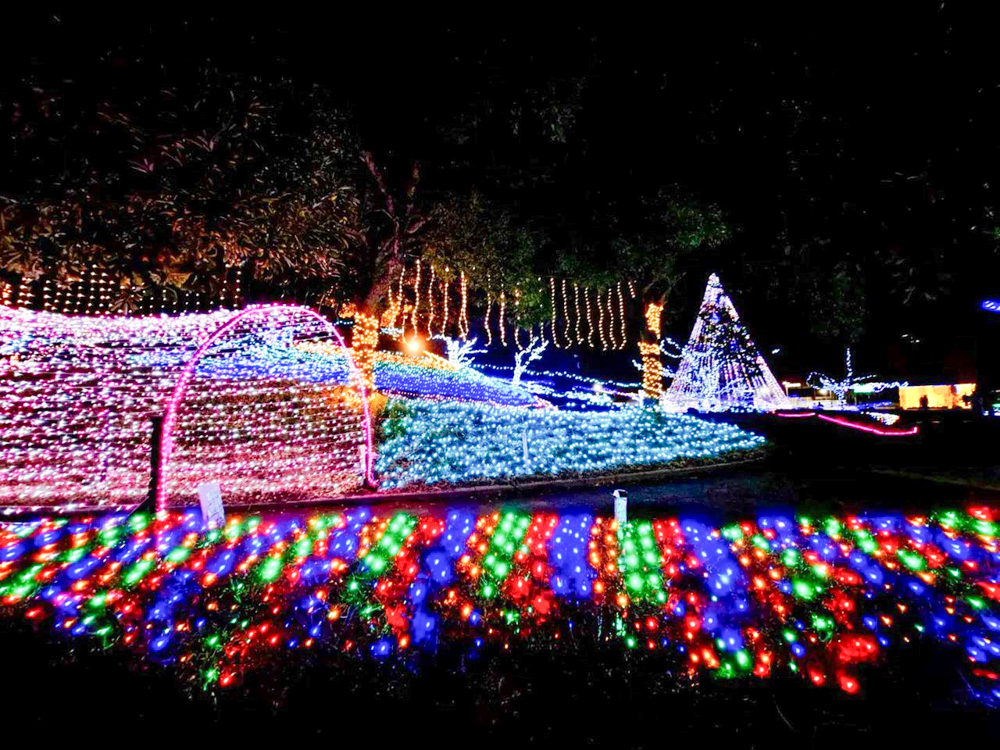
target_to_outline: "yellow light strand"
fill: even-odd
[[[484,327],[487,337],[486,346],[492,346],[492,336],[490,324],[490,314],[493,302],[491,293],[487,289],[487,303],[484,318]]]
[[[607,310],[608,314],[604,321],[605,326],[607,326],[608,338],[608,349],[618,349],[618,342],[615,336],[615,308],[611,301],[611,287],[608,287],[608,292],[606,296],[602,294],[601,298],[607,306]]]
[[[413,327],[415,337],[419,335],[418,324],[418,313],[420,301],[421,266],[420,260],[418,260],[416,265],[415,282],[414,284],[415,298],[411,316],[411,323]]]
[[[609,349],[618,349],[616,325],[616,314],[613,296],[613,287],[608,287],[605,302],[607,306],[608,315],[607,320],[609,344]]]
[[[427,324],[427,330],[428,338],[432,338],[434,334],[433,329],[433,324],[436,312],[436,308],[433,294],[435,277],[436,275],[435,268],[432,264],[428,289],[428,293],[430,308],[429,318]]]
[[[404,293],[405,264],[400,273],[398,288],[396,299],[397,308],[393,320],[393,327],[398,327],[401,329],[405,326]],[[396,325],[396,316],[399,316],[399,326]]]
[[[597,304],[598,312],[598,331],[602,347],[602,351],[607,351],[608,347],[608,339],[606,335],[606,328],[604,320],[604,308],[602,300],[603,295],[599,289],[595,291],[595,300]]]
[[[661,315],[664,308],[664,304],[649,303],[645,311],[645,321],[647,329],[659,339],[661,327]]]
[[[659,355],[660,351],[659,343],[649,343],[640,341],[639,346],[643,368],[643,389],[647,398],[659,399],[662,394],[662,379]]]
[[[523,348],[520,342],[519,336],[520,330],[520,313],[519,309],[520,293],[519,289],[514,288],[515,298],[514,302],[515,308],[515,321],[513,327],[515,345],[519,351]]]
[[[393,285],[390,283],[388,291],[388,306],[387,308],[381,317],[380,323],[381,327],[392,327],[395,320],[396,300]]]
[[[352,342],[352,348],[355,364],[360,374],[364,385],[369,394],[373,393],[374,383],[373,365],[379,337],[379,319],[356,311],[355,318],[355,324]]]
[[[583,340],[581,336],[580,324],[581,320],[581,313],[579,293],[579,286],[574,282],[574,297],[575,319],[574,337],[578,346],[583,345]]]
[[[598,336],[602,344],[602,348],[606,348],[604,344],[603,315],[603,308],[601,304],[600,290],[595,290],[595,302],[597,309],[597,326]]]
[[[447,335],[447,330],[449,310],[449,296],[448,292],[449,284],[447,277],[443,278],[443,303],[442,324],[441,329],[443,335]],[[450,271],[449,267],[445,268],[446,273]]]
[[[591,303],[589,294],[589,290],[585,287],[584,292],[584,298],[588,325],[587,336],[588,345],[591,349],[595,348],[594,333],[594,327]]]
[[[644,313],[646,328],[653,336],[654,342],[648,343],[640,340],[639,346],[643,367],[643,387],[646,397],[658,400],[662,394],[662,374],[659,341],[661,329],[661,317],[664,304],[648,303]]]
[[[566,341],[566,348],[570,348],[573,343],[573,339],[571,335],[571,319],[567,291],[567,282],[564,278],[561,283],[561,289],[564,315],[566,323],[564,330],[564,337]]]
[[[621,343],[619,347],[621,349],[625,348],[627,338],[625,312],[624,298],[622,291],[622,283],[618,281],[617,288],[617,294],[619,306],[620,320]]]
[[[554,278],[550,277],[550,288],[551,310],[552,314],[550,322],[553,337],[552,339],[556,348],[561,348],[558,338],[557,331],[557,318],[556,295]]]
[[[600,329],[604,331],[605,337],[602,342],[606,350],[613,348],[614,344],[610,317],[611,313],[610,309],[605,309],[606,302],[603,293],[598,291],[598,302],[602,315]]]
[[[506,333],[505,328],[505,307],[506,303],[505,292],[501,290],[499,301],[499,316],[498,325],[502,346],[507,347]]]
[[[462,339],[467,339],[469,332],[469,326],[467,314],[467,280],[463,270],[460,273],[461,295],[461,305],[459,321],[459,332]]]
[[[612,287],[608,287],[607,302],[609,314],[609,338],[611,342],[611,349],[619,349],[619,343],[617,339],[616,322],[616,311],[614,301],[614,291]]]

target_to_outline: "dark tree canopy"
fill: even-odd
[[[121,283],[124,299],[150,285],[211,291],[223,279],[225,267],[248,267],[253,278],[279,285],[315,278],[328,281],[339,276],[350,229],[358,223],[354,152],[349,125],[322,89],[280,79],[271,81],[209,68],[171,70],[150,65],[116,78],[114,65],[102,70],[101,80],[25,81],[12,102],[2,179],[2,258],[4,267],[30,279],[44,273],[69,283],[89,267],[105,268]]]
[[[934,3],[837,12],[766,17],[674,10],[668,24],[531,18],[515,15],[486,24],[449,18],[350,18],[340,7],[298,17],[170,16],[34,15],[6,50],[1,179],[4,269],[49,274],[97,245],[111,247],[123,279],[200,285],[212,278],[220,261],[217,233],[234,232],[251,240],[233,254],[253,266],[263,291],[322,291],[366,304],[383,296],[379,285],[391,268],[427,253],[457,257],[472,252],[459,238],[486,254],[507,247],[524,282],[557,274],[592,278],[627,266],[669,297],[667,315],[686,329],[709,271],[717,270],[740,301],[764,350],[783,343],[810,367],[836,366],[846,342],[879,349],[947,331],[942,321],[968,318],[979,298],[1000,293],[996,210],[1000,81],[993,58],[992,22],[956,5]],[[171,101],[185,113],[202,113],[182,128],[163,116],[164,93],[178,65],[186,72],[215,70],[222,84],[238,71],[241,94],[229,102],[185,84]],[[98,116],[97,82],[120,80],[117,110],[142,130]],[[248,80],[265,83],[267,111],[254,114],[261,127],[236,115],[251,103]],[[170,163],[170,146],[153,133],[184,139],[188,169]],[[63,146],[93,141],[109,144],[97,154]],[[197,139],[221,131],[210,151]],[[24,238],[35,232],[40,246],[28,253]],[[206,198],[206,185],[226,203],[224,209]],[[287,178],[292,172],[309,176],[302,185]],[[60,111],[86,114],[60,120]],[[235,167],[221,156],[239,154]],[[470,217],[456,216],[465,201]],[[374,172],[360,155],[371,153]]]

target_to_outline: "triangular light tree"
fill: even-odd
[[[790,407],[789,401],[750,337],[729,297],[724,291],[717,275],[711,274],[696,321],[683,352],[673,381],[663,398],[664,406],[673,411],[685,411],[691,408],[701,411],[753,410],[768,411]]]

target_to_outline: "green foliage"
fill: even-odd
[[[435,205],[429,213],[430,227],[424,237],[424,258],[448,278],[453,279],[463,270],[471,287],[495,294],[502,289],[506,294],[513,315],[516,290],[521,294],[516,308],[522,322],[526,325],[546,319],[550,309],[547,303],[548,286],[540,280],[537,265],[543,239],[529,227],[517,221],[512,212],[488,200],[480,193],[474,191],[466,195],[453,195]]]
[[[450,143],[462,147],[488,143],[491,148],[511,147],[520,152],[537,149],[544,152],[566,144],[577,127],[587,86],[585,77],[543,77],[512,86],[500,79],[490,78],[483,82],[483,88],[470,96],[440,128],[441,135]],[[534,174],[517,174],[518,178],[531,182],[545,181],[550,175],[552,163],[532,170]]]
[[[703,202],[673,185],[637,199],[627,205],[621,203],[606,207],[601,213],[598,221],[606,238],[606,247],[594,246],[586,253],[567,254],[561,260],[561,270],[566,274],[592,285],[602,286],[621,280],[622,269],[628,269],[629,275],[638,281],[645,294],[656,296],[668,293],[691,265],[691,261],[720,246],[732,237],[732,229],[718,205]]]
[[[141,87],[135,85],[135,72],[102,67],[100,80],[26,80],[11,94],[17,117],[10,122],[0,157],[0,265],[31,280],[45,273],[60,283],[72,283],[88,268],[106,269],[120,285],[125,308],[144,287],[157,286],[209,291],[222,279],[226,266],[248,266],[255,278],[278,284],[310,278],[336,278],[342,270],[342,256],[358,218],[353,173],[357,168],[354,145],[347,122],[322,90],[289,82],[225,73],[213,68],[174,70],[136,60],[135,65],[149,69]]]
[[[406,399],[390,399],[385,408],[381,413],[378,425],[378,433],[377,437],[380,444],[385,441],[401,437],[405,434],[407,421],[413,414],[413,410]]]
[[[673,234],[672,244],[679,249],[690,252],[718,247],[721,243],[731,238],[732,230],[725,220],[720,208],[713,204],[701,205],[692,198],[688,198],[683,202],[669,199],[665,205],[661,220]]]
[[[523,284],[531,276],[539,244],[538,239],[528,228],[517,223],[511,212],[490,202],[480,193],[474,191],[466,195],[450,196],[433,207],[428,215],[432,223],[425,237],[427,260],[442,269],[451,268],[450,277],[455,279],[458,269],[464,270],[470,283],[478,286],[511,289]]]
[[[846,262],[839,262],[834,267],[831,273],[819,284],[815,294],[811,295],[811,313],[813,333],[822,340],[829,342],[856,343],[864,332],[867,310],[864,283],[859,267]]]

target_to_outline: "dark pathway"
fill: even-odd
[[[651,482],[634,482],[587,488],[516,491],[479,496],[475,495],[416,500],[383,498],[381,504],[388,508],[431,509],[446,507],[520,507],[532,509],[552,508],[562,510],[581,508],[611,514],[613,505],[612,491],[618,486],[628,493],[630,518],[667,513],[700,517],[715,522],[751,515],[761,508],[782,508],[794,513],[822,514],[882,509],[919,512],[928,508],[952,504],[959,507],[972,501],[1000,505],[1000,493],[970,489],[962,486],[888,474],[868,468],[799,464],[780,457],[750,466],[728,469],[709,469],[689,475]]]

